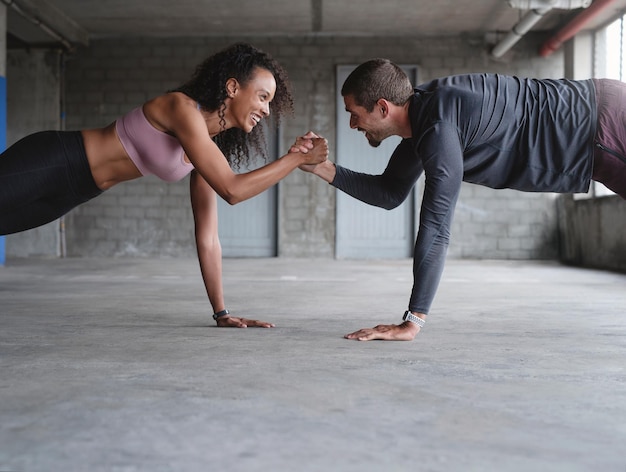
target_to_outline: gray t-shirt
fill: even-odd
[[[492,74],[470,74],[441,78],[417,87],[409,108],[413,137],[401,140],[382,175],[363,174],[338,166],[333,186],[366,203],[388,209],[394,208],[405,200],[421,173],[425,172],[426,180],[420,215],[420,223],[414,253],[414,284],[409,304],[409,310],[428,314],[436,292],[444,265],[453,214],[462,181],[478,184],[493,188],[510,188],[525,191],[569,193],[588,191],[593,165],[593,144],[596,122],[595,89],[592,81],[526,79]]]

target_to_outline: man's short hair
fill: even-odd
[[[348,76],[341,89],[342,96],[351,95],[354,99],[356,104],[365,108],[368,112],[372,111],[377,101],[382,98],[396,105],[401,106],[405,104],[413,94],[413,87],[408,77],[400,67],[386,59],[379,58],[370,60],[360,65]]]

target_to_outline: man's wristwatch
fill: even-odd
[[[216,313],[213,315],[213,319],[216,320],[221,317],[229,314],[229,311],[226,309],[225,309],[221,311]]]
[[[401,318],[405,321],[409,321],[412,322],[416,324],[421,328],[423,328],[425,324],[425,320],[422,319],[414,315],[411,311],[407,310],[404,314],[403,318]]]

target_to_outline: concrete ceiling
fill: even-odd
[[[405,35],[416,37],[457,35],[465,33],[483,34],[509,31],[527,11],[510,7],[507,0],[235,0],[1,0],[7,5],[7,27],[13,44],[39,45],[64,41],[68,44],[87,44],[90,40],[103,38],[144,36],[163,37],[192,36],[327,35],[364,35],[368,36]],[[557,28],[581,10],[553,9],[532,29],[545,31]],[[600,25],[617,16],[626,8],[626,0],[615,0],[589,27]]]

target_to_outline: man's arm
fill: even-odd
[[[345,193],[365,203],[390,210],[397,207],[406,199],[422,172],[422,164],[411,148],[410,140],[403,140],[395,149],[384,172],[379,175],[375,175],[356,172],[335,164],[329,160],[317,165],[307,165],[299,166],[301,170],[313,173]],[[306,141],[307,136],[317,136],[310,133],[296,142]]]
[[[410,139],[404,139],[395,149],[383,173],[379,175],[374,175],[356,172],[337,165],[335,177],[330,183],[338,189],[367,204],[390,210],[395,208],[405,201],[423,170],[421,161],[411,148],[411,143]]]
[[[409,311],[428,314],[436,293],[444,267],[450,236],[450,229],[463,178],[463,153],[456,128],[440,122],[430,130],[422,139],[420,149],[426,177],[425,186],[420,213],[420,221],[413,259],[414,283],[409,303]]]
[[[420,224],[414,252],[414,262],[413,266],[414,282],[408,310],[415,316],[425,321],[436,292],[444,266],[453,214],[463,177],[463,155],[456,130],[448,125],[438,124],[424,136],[420,143],[419,154],[423,163],[426,180],[420,215]],[[421,328],[417,323],[406,321],[400,324],[381,325],[356,331],[345,336],[349,339],[362,340],[412,340],[419,332]]]
[[[420,225],[415,246],[413,267],[414,283],[409,303],[409,312],[425,321],[436,292],[444,266],[453,214],[463,177],[463,154],[456,128],[444,123],[438,123],[421,138],[418,152],[412,149],[410,139],[403,140],[394,152],[383,175],[362,174],[337,166],[327,161],[316,166],[303,169],[314,173],[341,190],[366,203],[385,208],[394,208],[405,199],[423,170],[427,176],[420,215]],[[399,324],[379,325],[373,328],[365,328],[346,335],[347,339],[364,340],[412,340],[420,332],[420,326],[410,321]]]

